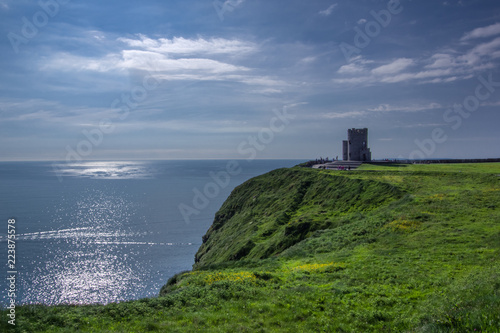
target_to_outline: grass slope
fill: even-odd
[[[214,222],[203,239],[203,243],[195,257],[195,268],[231,260],[250,259],[264,259],[280,253],[284,250],[310,236],[314,231],[335,228],[350,222],[361,214],[372,213],[389,202],[402,197],[404,193],[392,185],[376,181],[352,179],[348,177],[322,173],[309,169],[281,169],[253,179],[235,189],[232,194],[217,213]]]
[[[277,170],[253,179],[235,189],[218,213],[197,254],[194,270],[176,275],[161,289],[160,297],[103,306],[24,306],[17,309],[17,331],[22,332],[141,332],[156,331],[179,332],[358,332],[362,331],[413,332],[500,332],[500,164],[458,164],[454,165],[364,166],[355,171],[345,172],[294,168]],[[6,320],[2,320],[0,327],[7,330]]]

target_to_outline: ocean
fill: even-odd
[[[304,160],[182,160],[169,161],[63,162],[0,162],[0,256],[3,262],[1,276],[8,276],[8,272],[15,270],[16,304],[103,304],[155,296],[170,277],[179,272],[191,269],[195,254],[201,243],[201,238],[212,223],[214,215],[234,188],[249,179],[277,168],[294,166]],[[8,219],[14,219],[15,241],[15,265],[8,268]],[[4,279],[5,287],[0,286],[0,306],[8,305],[8,281]]]

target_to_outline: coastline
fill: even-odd
[[[395,331],[422,330],[448,330],[493,332],[500,324],[500,281],[497,273],[500,268],[498,238],[500,234],[500,196],[499,185],[500,163],[412,165],[399,166],[365,165],[351,173],[295,167],[275,170],[247,181],[233,190],[218,212],[198,252],[196,269],[179,273],[169,280],[158,297],[101,306],[67,307],[24,306],[18,309],[22,327],[43,327],[42,331],[57,331],[69,322],[78,331],[138,331],[174,329],[182,333],[195,330],[232,332],[242,327],[284,332],[294,329],[308,331],[328,327],[332,330],[377,332],[384,328]]]

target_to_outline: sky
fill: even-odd
[[[235,159],[277,158],[304,159],[342,156],[342,144],[349,128],[369,128],[368,142],[373,158],[500,158],[500,3],[496,0],[337,0],[168,0],[79,1],[75,0],[0,0],[0,161],[61,160]]]

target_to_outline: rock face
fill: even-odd
[[[351,179],[343,176],[321,173],[316,170],[301,168],[276,170],[248,181],[235,189],[217,213],[213,223],[203,238],[203,242],[195,257],[195,269],[207,265],[243,259],[262,259],[276,255],[310,236],[316,231],[334,228],[349,221],[350,215],[370,211],[401,197],[404,192],[393,186],[385,183],[369,180]]]

